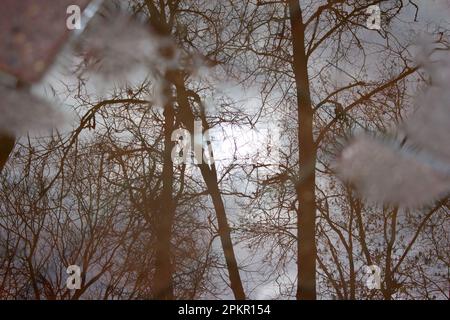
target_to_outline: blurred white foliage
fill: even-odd
[[[338,172],[342,178],[352,183],[364,197],[372,201],[409,207],[416,207],[445,195],[450,189],[450,175],[437,170],[431,161],[426,161],[426,157],[412,151],[402,150],[400,146],[395,146],[385,141],[366,135],[362,135],[354,138],[344,150],[339,161]]]
[[[432,83],[416,96],[416,110],[397,130],[394,136],[404,136],[404,140],[384,138],[379,138],[365,134],[354,137],[344,149],[336,167],[338,175],[346,181],[351,182],[366,199],[380,203],[396,205],[407,207],[416,207],[425,205],[450,193],[450,56],[447,52],[435,55],[435,60],[431,59],[436,45],[430,38],[421,37],[417,43],[418,51],[416,57],[416,63],[422,67],[430,77]]]
[[[80,37],[76,46],[76,50],[83,59],[83,64],[79,69],[79,73],[87,72],[94,75],[99,75],[105,80],[128,81],[139,69],[143,69],[163,73],[168,67],[177,67],[179,60],[178,52],[172,42],[168,39],[154,35],[146,25],[130,17],[129,15],[121,13],[115,13],[106,17],[98,16],[91,21],[86,30]]]
[[[141,78],[146,78],[150,71],[157,79],[161,77],[167,69],[178,66],[180,58],[178,51],[170,39],[165,38],[154,35],[144,24],[132,18],[126,13],[114,12],[101,15],[97,15],[92,19],[87,28],[74,42],[76,54],[82,58],[76,72],[79,76],[87,74],[94,89],[101,93],[112,84],[129,84]],[[67,122],[69,116],[56,108],[48,101],[25,90],[20,90],[0,86],[0,94],[2,98],[0,102],[0,127],[3,132],[15,135],[20,135],[45,129],[59,127]],[[158,98],[162,93],[156,92],[155,94]]]
[[[60,124],[65,123],[66,117],[63,113],[55,109],[50,102],[25,90],[11,89],[6,87],[0,86],[0,127],[2,132],[14,135],[15,136],[30,132],[56,127]]]

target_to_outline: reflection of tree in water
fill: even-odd
[[[449,119],[446,66],[429,62],[432,45],[441,48],[432,54],[445,63],[448,46],[448,31],[443,24],[430,36],[438,43],[419,43],[425,49],[414,55],[406,50],[413,43],[401,30],[414,28],[421,18],[414,4],[403,5],[398,1],[384,2],[381,31],[365,29],[367,3],[359,1],[329,1],[305,3],[246,2],[194,0],[185,2],[128,1],[120,11],[113,0],[103,6],[84,31],[63,53],[62,74],[54,73],[44,79],[46,93],[16,89],[17,83],[1,87],[0,118],[0,168],[11,153],[0,179],[0,297],[25,299],[78,298],[140,299],[255,298],[426,299],[448,298],[448,200],[442,198],[448,191],[447,164]],[[255,152],[279,147],[279,163],[273,164],[267,156],[252,163],[240,160],[238,150],[227,148],[226,161],[216,165],[171,163],[172,131],[180,127],[194,133],[194,121],[201,121],[204,129],[240,132],[279,120],[280,146],[268,145],[246,146]],[[73,292],[65,287],[67,265],[80,264],[83,275],[81,289]],[[62,122],[60,104],[66,100],[76,115],[72,129],[46,130]],[[380,291],[366,288],[366,266],[377,265],[381,271]],[[356,135],[349,141],[349,131],[363,128],[380,135]],[[381,205],[359,199],[358,195],[397,206]],[[338,158],[338,173],[350,183],[343,183],[334,175]],[[212,151],[219,160],[222,147]],[[419,107],[415,113],[411,112],[414,99]],[[237,144],[245,137],[232,135]],[[244,95],[252,89],[257,98]],[[433,84],[422,76],[425,69]]]

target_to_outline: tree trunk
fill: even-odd
[[[6,163],[8,158],[14,147],[15,143],[15,138],[9,135],[4,134],[0,134],[0,173],[1,173]]]
[[[173,287],[173,267],[171,259],[171,239],[174,214],[175,209],[173,199],[173,165],[171,157],[172,145],[171,136],[174,129],[174,112],[170,101],[168,102],[164,111],[164,141],[163,170],[162,175],[163,187],[159,209],[155,221],[155,234],[156,238],[155,259],[155,269],[153,282],[154,298],[160,300],[171,300],[174,298]],[[169,100],[170,88],[167,88],[166,93]]]
[[[202,162],[199,166],[201,173],[213,202],[214,207],[218,223],[218,229],[230,280],[230,286],[233,292],[235,299],[240,300],[245,300],[246,298],[239,272],[238,266],[231,238],[231,231],[229,226],[223,201],[219,189],[216,168],[214,164],[210,168],[206,163]],[[178,116],[181,123],[192,133],[194,129],[194,115],[189,103],[187,91],[185,87],[182,75],[178,74],[173,76],[173,82],[176,84],[178,104],[182,110]],[[206,119],[203,119],[204,130],[210,129],[207,126]]]
[[[202,175],[212,199],[216,214],[218,223],[218,228],[226,262],[230,280],[230,285],[236,300],[245,300],[245,293],[242,284],[231,238],[231,231],[228,222],[222,197],[221,197],[217,179],[217,175],[215,165],[212,165],[212,169],[209,169],[206,164],[202,164],[200,167]]]
[[[231,239],[231,234],[222,198],[218,186],[217,174],[214,165],[212,170],[206,164],[202,164],[200,167],[203,178],[213,201],[214,206],[218,222],[219,233],[230,278],[230,285],[236,299],[240,300],[244,300],[245,296]],[[170,71],[166,75],[166,79],[170,80],[176,87],[178,104],[180,105],[181,111],[177,116],[178,119],[192,134],[194,126],[194,116],[190,106],[182,74],[180,72]],[[170,35],[170,27],[165,21],[164,16],[159,13],[152,1],[146,0],[145,2],[150,14],[150,22],[155,32],[163,36]]]
[[[310,98],[310,92],[307,65],[307,59],[305,51],[304,37],[305,33],[301,9],[298,0],[289,0],[289,11],[291,27],[293,50],[293,69],[295,78],[297,94],[298,116],[299,175],[296,190],[299,206],[297,222],[298,270],[297,299],[308,300],[316,299],[316,260],[315,225],[316,212],[315,193],[315,179],[316,149],[313,137],[313,111]]]

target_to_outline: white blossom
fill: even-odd
[[[12,89],[0,86],[0,115],[0,127],[2,132],[14,135],[20,135],[28,132],[57,127],[66,121],[66,116],[55,108],[50,102],[43,98],[34,95],[26,90]]]
[[[416,111],[395,130],[394,136],[403,135],[405,139],[401,141],[385,138],[377,138],[367,135],[356,136],[344,149],[337,163],[337,171],[339,176],[356,186],[361,195],[370,200],[383,203],[411,207],[415,207],[425,205],[450,193],[450,55],[439,55],[433,60],[432,55],[436,44],[425,38],[418,41],[418,52],[416,56],[416,61],[427,73],[431,80],[429,85],[416,96]]]

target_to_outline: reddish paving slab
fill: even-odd
[[[66,12],[68,6],[73,4],[80,6],[82,11],[91,0],[2,0],[0,6],[0,70],[13,75],[24,82],[31,83],[39,80],[51,64],[68,37],[71,31],[66,28],[66,20],[69,15]]]

